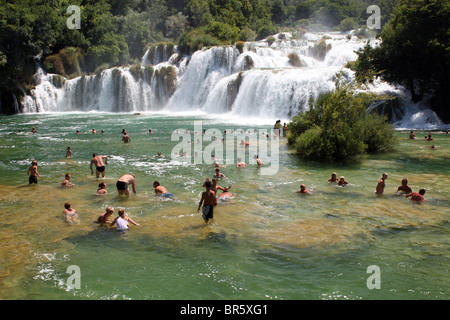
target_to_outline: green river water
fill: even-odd
[[[219,202],[215,209],[213,223],[205,224],[197,209],[205,178],[213,178],[214,164],[190,164],[169,156],[177,142],[170,139],[174,131],[189,128],[194,142],[194,121],[201,121],[203,129],[216,129],[220,132],[242,129],[260,132],[273,128],[273,123],[235,123],[224,118],[162,114],[61,113],[57,114],[33,114],[0,117],[0,299],[122,299],[255,300],[276,299],[284,300],[319,299],[449,299],[450,135],[433,132],[434,142],[423,141],[424,132],[416,132],[418,140],[409,140],[407,132],[398,132],[399,146],[396,152],[368,156],[362,163],[351,165],[336,165],[302,161],[287,147],[285,137],[279,140],[279,167],[275,175],[263,175],[254,163],[243,169],[226,163],[220,154],[215,156],[227,166],[220,169],[227,177],[218,183],[221,187],[231,185],[236,197],[228,202]],[[115,208],[115,217],[119,208],[124,208],[129,217],[140,224],[124,233],[92,223],[108,205]],[[114,183],[125,173],[135,173],[137,194],[119,198]],[[405,176],[413,190],[426,189],[425,203],[419,204],[394,193]],[[93,152],[108,156],[105,179],[98,179],[90,174],[89,165]],[[62,212],[67,200],[77,212],[81,222],[77,225],[67,225]],[[156,179],[176,196],[172,199],[162,199],[154,196],[152,184]],[[368,266],[379,266],[379,289],[368,289]],[[32,160],[38,160],[39,184],[29,186],[27,172]],[[76,266],[80,269],[79,288],[68,286],[68,266]],[[383,171],[389,173],[384,194],[380,197],[373,193]],[[326,182],[333,171],[350,181],[345,188]],[[68,171],[75,187],[63,188],[59,185]],[[100,182],[107,183],[108,194],[101,196],[94,195]],[[132,140],[128,145],[120,140],[123,127],[127,130]],[[310,197],[296,193],[303,182],[311,191]],[[66,158],[67,145],[74,151],[71,159]],[[35,134],[29,133],[33,125],[39,131]],[[155,157],[159,150],[166,158]],[[92,127],[100,132],[92,135]]]

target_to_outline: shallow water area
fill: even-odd
[[[273,125],[266,122],[236,122],[223,116],[216,117],[147,113],[135,114],[87,113],[18,115],[0,118],[0,242],[0,299],[392,299],[449,299],[449,280],[448,276],[449,248],[450,135],[432,131],[434,149],[422,137],[430,132],[416,132],[417,140],[408,140],[408,132],[398,131],[399,145],[396,152],[368,156],[361,164],[347,165],[323,164],[299,160],[287,146],[285,137],[279,140],[279,167],[276,175],[261,175],[261,170],[252,163],[246,168],[237,168],[216,150],[225,178],[219,181],[220,186],[230,186],[235,198],[225,202],[219,201],[212,224],[205,224],[197,209],[205,178],[213,179],[214,165],[172,158],[170,153],[180,140],[171,138],[174,131],[188,128],[195,142],[194,121],[201,121],[203,129],[261,131],[270,130]],[[119,208],[124,208],[127,215],[140,224],[123,233],[93,223],[108,205],[114,207],[116,216]],[[405,176],[414,192],[426,188],[425,203],[418,204],[394,193]],[[119,198],[115,186],[120,175],[135,173],[137,194]],[[97,179],[89,170],[92,152],[107,156],[106,177]],[[381,289],[368,289],[366,281],[369,276],[367,267],[378,265],[381,271]],[[80,224],[68,226],[62,212],[68,200],[79,216]],[[78,266],[81,272],[79,289],[68,287],[68,266]],[[174,195],[173,200],[155,197],[152,185],[156,179]],[[28,185],[27,171],[33,159],[38,161],[38,185]],[[374,195],[375,187],[383,172],[389,172],[384,195]],[[327,182],[333,171],[349,180],[349,186],[341,187]],[[60,185],[66,172],[70,173],[73,187],[63,189]],[[108,193],[102,196],[94,195],[100,182],[106,182]],[[296,193],[302,182],[311,190],[311,196]],[[122,142],[121,129],[126,129],[132,139],[130,143]],[[66,146],[72,147],[72,159],[66,158]],[[249,147],[246,152],[246,163],[252,155]],[[159,150],[166,158],[156,157]],[[34,125],[38,133],[29,133]],[[203,140],[203,149],[211,144]]]

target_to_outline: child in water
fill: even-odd
[[[119,209],[120,210],[118,212],[119,216],[115,218],[111,224],[111,226],[117,225],[117,230],[128,230],[129,226],[128,222],[132,223],[134,225],[138,226],[139,224],[135,222],[130,218],[126,216],[124,209]]]
[[[97,195],[102,195],[107,193],[106,187],[107,189],[106,183],[103,182],[99,184],[98,187],[96,194]]]
[[[72,208],[70,203],[68,202],[67,201],[64,205],[65,209],[64,208],[63,212],[65,215],[65,219],[67,223],[72,224],[78,224],[79,222],[79,217],[75,209]]]

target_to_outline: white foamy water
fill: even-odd
[[[225,121],[265,123],[268,118],[272,124],[274,119],[289,119],[308,108],[310,99],[333,89],[337,73],[341,71],[346,81],[354,80],[354,73],[345,67],[346,63],[357,58],[355,51],[364,46],[367,41],[337,33],[317,34],[306,34],[304,39],[296,40],[288,33],[283,33],[285,39],[279,40],[279,35],[275,35],[276,41],[269,47],[267,41],[247,42],[241,52],[233,46],[214,47],[201,50],[179,59],[177,53],[170,55],[166,49],[153,56],[150,62],[149,48],[142,59],[140,76],[134,76],[128,67],[119,67],[105,70],[98,74],[67,80],[39,69],[35,77],[37,85],[30,95],[25,97],[22,104],[24,113],[45,112],[129,112],[172,114],[198,114],[215,116]],[[433,129],[443,128],[444,124],[439,119],[425,104],[412,104],[408,95],[402,87],[393,86],[382,82],[377,82],[368,90],[381,94],[388,93],[397,97],[400,102],[391,119],[398,128]],[[324,35],[329,49],[324,58],[315,56],[313,48]],[[294,67],[288,62],[290,53],[296,53],[303,63],[303,67]],[[153,68],[153,72],[148,72],[149,65]]]

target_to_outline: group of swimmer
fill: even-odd
[[[202,210],[202,217],[206,223],[213,219],[213,210],[217,203],[217,199],[226,200],[234,198],[235,195],[228,192],[232,186],[224,187],[217,186],[218,181],[226,177],[220,170],[221,165],[215,161],[215,174],[210,182],[208,177],[203,185],[206,191],[202,193],[199,203],[197,211]],[[96,222],[103,224],[110,223],[112,227],[115,223],[120,230],[127,229],[128,222],[138,226],[134,221],[127,217],[123,209],[119,209],[119,216],[110,222],[109,218],[114,210],[109,206],[104,214],[100,216]],[[116,183],[117,194],[126,196],[130,195],[129,186],[136,195],[136,178],[134,174],[125,174],[120,177]],[[98,155],[94,152],[90,164],[91,175],[95,174],[93,168],[95,166],[96,178],[105,178],[106,165],[108,164],[108,157],[103,155]],[[425,189],[421,188],[418,192],[413,192],[409,185],[405,177],[396,192],[403,193],[405,197],[417,202],[424,202]],[[38,184],[37,177],[41,177],[37,170],[37,161],[33,160],[31,165],[28,170],[29,184]],[[166,198],[173,198],[173,194],[167,191],[158,181],[154,181],[153,185],[156,195]],[[76,211],[71,207],[70,203],[66,202],[64,211],[67,222],[73,222],[77,217]],[[384,192],[385,182],[388,177],[388,173],[383,173],[375,189],[375,194],[381,195]],[[338,180],[337,173],[333,172],[328,182],[334,182],[339,186],[343,187],[349,184],[343,175]],[[70,173],[66,173],[64,179],[61,183],[61,187],[71,187],[75,185],[70,181],[71,177]],[[107,193],[107,187],[105,182],[101,182],[98,186],[96,195],[103,195]],[[295,193],[306,194],[311,194],[310,190],[307,189],[305,184],[301,184],[300,189]],[[132,141],[124,128],[122,131],[124,142]],[[286,124],[282,127],[279,119],[273,128],[286,130]],[[245,167],[248,165],[239,158],[236,167]],[[72,158],[72,151],[70,147],[67,147],[66,158]],[[264,165],[257,155],[255,156],[258,167]],[[409,139],[416,139],[413,131],[410,131]],[[431,133],[425,137],[425,141],[432,141]],[[33,126],[32,133],[38,132]],[[223,192],[219,195],[215,194],[220,190]],[[160,152],[158,152],[158,157],[163,157]],[[96,133],[96,129],[92,129],[92,133]],[[150,128],[149,133],[153,133]]]

